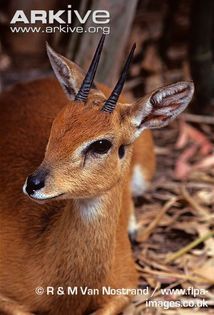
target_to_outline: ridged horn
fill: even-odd
[[[105,35],[102,35],[91,63],[87,73],[77,94],[76,95],[75,100],[86,102],[86,101],[92,85],[100,58],[104,42],[105,38]]]
[[[101,110],[107,112],[112,113],[114,109],[115,108],[119,97],[122,91],[128,73],[129,67],[133,57],[135,48],[136,48],[136,44],[134,43],[130,52],[127,59],[122,71],[119,79],[109,98],[106,101],[104,105]]]

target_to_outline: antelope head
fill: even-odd
[[[104,42],[104,36],[102,36],[99,43],[88,71],[85,75],[83,70],[77,65],[57,53],[47,44],[47,51],[52,67],[59,82],[67,95],[67,103],[53,122],[43,162],[34,173],[27,178],[23,189],[25,193],[35,200],[50,200],[54,198],[86,198],[99,195],[109,190],[121,180],[130,162],[133,141],[146,129],[159,128],[165,126],[183,111],[192,99],[194,87],[192,82],[180,82],[160,88],[154,91],[132,104],[121,103],[119,98],[126,79],[129,67],[134,53],[135,45],[131,49],[119,79],[112,92],[108,97],[93,83]]]

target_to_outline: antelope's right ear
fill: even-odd
[[[171,121],[177,117],[180,113],[184,111],[190,102],[192,98],[194,91],[194,84],[191,82],[187,82],[183,81],[163,87],[152,92],[148,95],[142,99],[138,101],[133,105],[124,108],[125,113],[122,115],[128,118],[131,124],[132,128],[134,127],[134,139],[145,129],[154,129],[163,127],[167,125]]]
[[[57,53],[52,49],[48,43],[46,43],[47,52],[51,65],[56,76],[59,82],[66,93],[70,100],[74,100],[75,97],[78,92],[83,80],[84,80],[84,72],[78,65]]]

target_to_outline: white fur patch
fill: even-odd
[[[103,214],[102,208],[103,206],[101,199],[102,198],[96,197],[98,198],[84,199],[80,199],[76,201],[81,215],[84,221],[89,221],[93,220],[99,216],[102,216]]]
[[[130,235],[136,234],[135,233],[138,229],[138,225],[135,214],[133,213],[132,213],[129,218],[128,231]]]
[[[134,166],[131,182],[131,187],[133,196],[135,197],[142,196],[146,189],[147,189],[147,185],[144,177],[142,167],[138,164]]]

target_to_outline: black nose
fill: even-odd
[[[45,185],[45,180],[47,173],[48,172],[40,171],[35,174],[31,175],[27,178],[26,188],[26,192],[30,195],[34,194],[34,192],[44,187]]]

